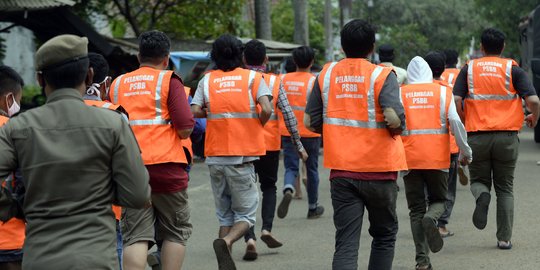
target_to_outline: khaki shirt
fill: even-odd
[[[120,114],[109,110],[86,105],[78,91],[74,89],[59,89],[50,94],[46,105],[25,112],[11,119],[0,131],[0,179],[4,179],[11,172],[20,167],[26,191],[24,203],[22,207],[27,221],[26,238],[24,249],[23,268],[28,269],[119,269],[116,248],[115,218],[111,209],[112,203],[125,207],[142,208],[150,198],[149,176],[144,166],[136,140],[129,126]],[[6,192],[1,192],[0,201],[5,200]]]
[[[407,71],[404,69],[400,67],[395,66],[390,62],[382,62],[381,64],[388,67],[392,67],[394,70],[397,76],[397,79],[400,86],[404,84],[408,84],[407,79]]]

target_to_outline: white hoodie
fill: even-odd
[[[472,162],[472,151],[467,142],[467,134],[464,126],[460,119],[456,109],[455,103],[451,100],[448,111],[448,120],[450,125],[450,129],[455,138],[457,144],[460,150],[460,155],[459,159],[462,160],[465,156],[469,161],[469,163]],[[415,56],[408,65],[407,70],[407,79],[409,84],[422,84],[433,83],[433,74],[427,62],[421,56]],[[451,88],[447,88],[447,91],[451,91]]]

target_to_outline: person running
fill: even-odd
[[[232,244],[245,235],[255,223],[259,198],[257,189],[254,162],[266,154],[264,134],[264,126],[270,118],[272,113],[272,93],[268,88],[261,74],[255,71],[241,68],[242,60],[242,43],[234,37],[225,33],[213,42],[210,56],[217,68],[206,74],[199,83],[191,104],[193,114],[198,118],[207,118],[207,126],[205,142],[205,149],[206,163],[209,167],[211,181],[217,216],[220,226],[218,239],[214,239],[213,246],[220,270],[230,270],[237,269],[231,255]]]
[[[11,270],[20,270],[22,262],[23,252],[22,250],[25,238],[25,221],[20,218],[14,217],[0,225],[0,269]],[[20,108],[20,101],[22,97],[22,93],[24,82],[20,75],[10,67],[2,65],[0,69],[0,126],[2,126],[13,116],[19,112]],[[17,194],[21,189],[21,179],[17,178],[18,173],[12,173],[5,182],[3,186],[11,192]]]
[[[459,148],[452,133],[449,133],[450,155],[450,166],[448,172],[448,191],[446,197],[445,210],[438,220],[437,223],[441,237],[446,238],[454,235],[453,231],[448,231],[447,227],[452,211],[456,199],[457,175],[459,152]],[[451,86],[446,81],[441,78],[441,75],[445,69],[445,55],[439,52],[429,52],[424,59],[428,64],[432,72],[433,78],[433,83],[437,83],[442,86],[446,87],[446,89],[451,89]]]
[[[182,81],[174,72],[166,69],[169,63],[170,39],[161,31],[148,31],[140,34],[138,59],[140,63],[139,69],[120,76],[112,82],[113,90],[109,94],[112,102],[123,106],[130,114],[130,124],[141,148],[143,160],[150,175],[150,184],[152,188],[152,207],[145,209],[126,209],[122,223],[122,229],[124,241],[124,265],[126,269],[145,269],[147,264],[148,246],[158,241],[163,241],[161,252],[162,270],[180,269],[183,263],[186,245],[192,231],[187,191],[188,181],[187,167],[190,162],[189,153],[183,150],[194,126],[194,119],[191,113]]]
[[[392,69],[375,65],[365,59],[373,52],[375,43],[375,28],[366,21],[356,19],[346,24],[341,31],[341,46],[346,56],[343,60],[326,64],[315,82],[306,107],[304,123],[310,130],[323,134],[324,160],[325,167],[330,168],[331,194],[334,213],[333,217],[336,230],[335,237],[335,249],[332,265],[333,270],[356,270],[358,266],[358,250],[365,208],[369,213],[370,228],[369,233],[373,238],[369,263],[369,270],[391,270],[392,266],[398,223],[396,213],[397,188],[396,184],[397,172],[406,169],[405,155],[400,135],[404,125],[405,117],[399,94],[399,85]]]
[[[300,140],[300,135],[297,128],[298,122],[290,106],[279,76],[265,74],[268,58],[266,55],[266,48],[264,44],[257,40],[252,40],[245,44],[244,52],[244,63],[247,68],[262,73],[265,81],[272,93],[273,98],[272,103],[274,112],[266,124],[264,128],[266,151],[266,155],[260,157],[260,159],[254,162],[256,172],[258,176],[262,193],[262,205],[261,209],[262,219],[261,240],[270,248],[276,248],[282,246],[282,243],[276,239],[271,233],[276,205],[276,184],[278,177],[279,158],[281,146],[281,140],[278,115],[282,115],[286,127],[298,154],[299,154],[302,160],[306,160],[308,156]],[[256,237],[253,225],[244,237],[247,245],[245,254],[243,259],[248,261],[257,259],[256,244]],[[277,113],[278,108],[282,114]]]
[[[81,97],[92,80],[93,73],[89,68],[87,52],[88,40],[74,35],[60,35],[45,42],[36,52],[37,80],[47,96],[47,104],[19,114],[9,120],[0,130],[0,178],[4,178],[18,168],[24,176],[23,183],[26,190],[22,210],[27,223],[22,269],[106,269],[115,270],[119,268],[116,252],[116,240],[115,221],[111,204],[134,208],[141,208],[150,206],[150,188],[148,184],[148,174],[144,166],[136,140],[128,124],[119,113],[86,105]],[[6,208],[11,206],[12,197],[2,188],[0,195],[0,220],[5,221],[14,213],[6,214]]]
[[[512,249],[511,239],[512,235],[514,214],[514,200],[513,187],[514,175],[519,149],[519,142],[518,133],[523,126],[524,119],[528,127],[534,128],[538,121],[540,103],[536,92],[527,75],[517,64],[514,60],[501,57],[505,44],[505,34],[498,29],[488,28],[481,33],[481,50],[484,56],[478,59],[471,60],[468,64],[463,66],[456,80],[453,91],[458,112],[464,121],[468,136],[468,140],[474,154],[474,161],[469,166],[471,191],[475,199],[476,205],[472,219],[474,226],[479,229],[485,229],[488,219],[488,211],[491,198],[491,188],[493,184],[497,198],[497,247],[501,249]],[[522,98],[531,114],[525,117],[522,106]],[[464,110],[460,105],[464,102]]]
[[[310,73],[310,69],[314,62],[314,58],[315,54],[313,49],[306,46],[302,46],[293,51],[293,58],[296,65],[296,71],[282,75],[282,84],[288,99],[296,117],[301,122],[297,125],[300,133],[302,143],[306,150],[308,157],[305,162],[307,174],[308,212],[307,219],[314,219],[320,217],[324,212],[324,207],[318,204],[318,190],[319,184],[318,163],[320,144],[320,135],[309,130],[305,127],[303,122],[305,106],[307,102],[307,98],[311,92],[315,81],[315,76]],[[282,143],[284,158],[285,173],[284,178],[283,197],[278,208],[277,212],[278,218],[285,218],[295,191],[295,182],[299,174],[299,158],[297,153],[297,149],[293,144],[290,135],[282,121],[280,128],[282,139]]]
[[[401,97],[407,118],[402,136],[409,171],[404,175],[405,191],[409,210],[411,228],[416,250],[416,270],[433,269],[428,255],[430,250],[435,253],[441,250],[443,246],[442,237],[437,227],[437,221],[445,211],[448,191],[448,169],[450,165],[449,129],[455,133],[456,142],[460,147],[460,162],[465,164],[470,163],[472,156],[471,148],[466,143],[467,138],[464,127],[457,113],[450,88],[433,81],[433,75],[427,62],[417,55],[410,62],[407,69],[407,77],[409,84],[401,88]],[[439,76],[443,69],[444,64],[436,69]],[[426,198],[428,198],[428,203],[426,208]]]

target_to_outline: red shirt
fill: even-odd
[[[330,180],[337,178],[347,178],[355,180],[364,181],[393,181],[397,180],[397,172],[356,172],[337,170],[331,170],[330,175]]]
[[[181,191],[187,188],[189,179],[185,164],[177,163],[164,163],[160,164],[146,165],[150,178],[150,184],[153,193],[173,193]],[[172,123],[174,128],[180,130],[193,128],[195,122],[192,115],[184,89],[183,85],[179,78],[173,76],[170,82],[169,95],[167,101],[168,108]]]

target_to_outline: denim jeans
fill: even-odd
[[[116,220],[116,224],[117,240],[117,251],[119,263],[120,270],[124,269],[123,268],[123,241],[122,237],[120,221]]]
[[[448,187],[447,198],[445,204],[445,210],[441,217],[438,220],[438,227],[445,227],[448,223],[455,203],[456,195],[457,178],[458,158],[459,154],[451,154],[451,161],[449,170],[448,183]]]
[[[259,178],[260,186],[262,193],[262,203],[261,207],[262,223],[262,230],[272,231],[272,229],[276,205],[276,184],[278,175],[279,159],[280,151],[267,151],[265,156],[261,156],[260,159],[254,162],[256,172]],[[245,235],[245,240],[253,239],[256,240],[254,225]]]
[[[398,229],[398,221],[396,213],[397,186],[395,181],[376,180],[372,181],[363,181],[345,178],[333,178],[331,182],[331,195],[334,212],[334,224],[336,228],[335,241],[335,250],[332,267],[333,270],[358,270],[358,253],[364,210],[367,209],[370,226],[368,231],[373,238],[371,245],[371,251],[368,270],[392,270],[396,237]]]
[[[309,208],[313,209],[317,207],[318,199],[318,188],[319,184],[318,165],[318,160],[320,145],[320,137],[316,137],[312,138],[302,138],[301,141],[306,151],[309,156],[306,162],[307,180],[307,188]],[[299,161],[300,159],[295,146],[293,144],[290,136],[282,136],[282,145],[284,156],[285,175],[284,178],[284,192],[288,189],[295,191],[295,186],[294,188],[295,181],[299,174]]]

